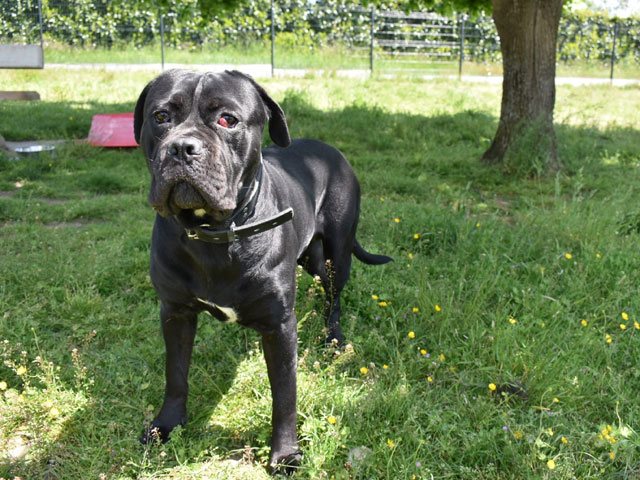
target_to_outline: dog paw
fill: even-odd
[[[273,475],[291,475],[296,472],[300,465],[302,457],[302,453],[299,449],[292,453],[286,454],[272,454],[269,464],[269,472]]]

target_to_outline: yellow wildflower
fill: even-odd
[[[638,321],[634,321],[634,327],[639,330],[640,330],[640,323]]]
[[[629,318],[628,314],[626,312],[622,312],[621,317],[622,315],[623,320],[627,321]]]
[[[606,334],[605,337],[607,343],[612,343],[612,337],[608,334]]]
[[[384,307],[388,306],[388,303],[384,301],[382,301],[378,303],[379,306]]]
[[[420,352],[422,355],[426,355],[427,353],[428,352],[424,349],[421,349]]]
[[[616,459],[615,458],[615,452],[611,451],[609,455],[609,458],[612,460]]]
[[[385,370],[386,370],[390,367],[388,365],[384,364],[382,368]]]
[[[415,239],[419,239],[420,235],[416,233],[417,234],[414,234],[413,238]]]
[[[22,366],[21,366],[17,368],[16,373],[19,376],[21,376],[25,374],[27,370],[26,367]]]
[[[360,372],[362,375],[366,375],[368,372],[368,368],[363,366],[363,367],[360,368]]]
[[[396,217],[395,219],[394,217],[394,222],[397,223],[401,222],[400,221],[400,219]]]
[[[441,310],[441,308],[437,303],[434,307],[437,312],[440,312]]]
[[[622,330],[626,330],[627,326],[626,324],[620,324],[620,329]]]
[[[588,323],[587,321],[583,319],[581,322],[582,326],[586,327],[587,325],[588,327]]]
[[[417,307],[413,307],[412,311],[414,312],[412,313],[415,313],[419,312],[419,308]]]
[[[428,376],[427,379],[428,382],[431,383],[433,382],[433,378],[430,376]]]
[[[513,325],[517,323],[517,320],[515,318],[511,317],[509,317],[509,322]]]
[[[408,334],[408,337],[412,339],[416,338],[415,337],[415,333],[414,331],[410,331]]]
[[[596,253],[596,256],[599,260],[601,258],[601,254],[600,253]]]
[[[7,383],[5,381],[1,381],[0,384],[0,391],[3,391],[7,389],[8,387]]]
[[[376,295],[372,295],[371,297],[373,300],[377,300],[380,298]]]
[[[554,433],[552,429],[553,428],[548,428],[548,430],[547,430],[549,435],[552,436],[554,435]]]
[[[554,403],[558,403],[559,401],[560,400],[556,397],[554,397],[553,400]]]
[[[572,258],[572,254],[570,253],[566,253],[565,256],[566,259],[570,259]]]
[[[524,432],[521,430],[517,430],[513,432],[514,437],[517,439],[522,439],[524,436]]]
[[[565,444],[568,444],[569,443],[567,439],[563,436],[561,438],[561,442]]]
[[[495,391],[497,388],[497,386],[493,383],[489,383],[488,387],[491,391]]]
[[[337,421],[335,416],[329,416],[327,419],[328,423],[332,425],[336,424],[336,420]]]
[[[392,449],[395,447],[395,443],[392,439],[388,439],[387,442],[388,447]]]
[[[439,359],[442,362],[444,362],[446,358],[444,354],[440,354]]]
[[[555,469],[556,467],[555,461],[552,459],[551,459],[547,461],[547,467],[551,470]]]

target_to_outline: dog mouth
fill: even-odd
[[[233,208],[224,208],[224,206],[206,200],[205,195],[195,186],[185,181],[181,181],[174,185],[167,198],[166,207],[171,214],[176,216],[181,223],[186,227],[192,227],[204,224],[222,224],[229,218],[233,211]]]

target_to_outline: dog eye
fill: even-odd
[[[155,123],[160,124],[166,123],[170,121],[170,116],[168,112],[166,111],[159,111],[155,113],[154,114]]]
[[[218,124],[223,127],[226,128],[231,128],[235,127],[238,122],[236,118],[231,115],[225,114],[223,114],[218,120]]]

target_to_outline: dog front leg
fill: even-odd
[[[144,434],[141,441],[145,444],[156,439],[166,443],[172,430],[178,425],[184,425],[187,420],[186,406],[188,393],[188,375],[194,340],[197,328],[197,315],[193,313],[177,313],[163,304],[161,313],[162,329],[166,351],[166,384],[164,401],[160,411]]]
[[[272,435],[269,468],[272,473],[292,473],[300,463],[301,453],[298,447],[296,426],[297,416],[296,402],[297,398],[296,385],[297,361],[297,323],[295,317],[292,313],[290,318],[274,332],[262,334],[263,347],[272,394]]]

